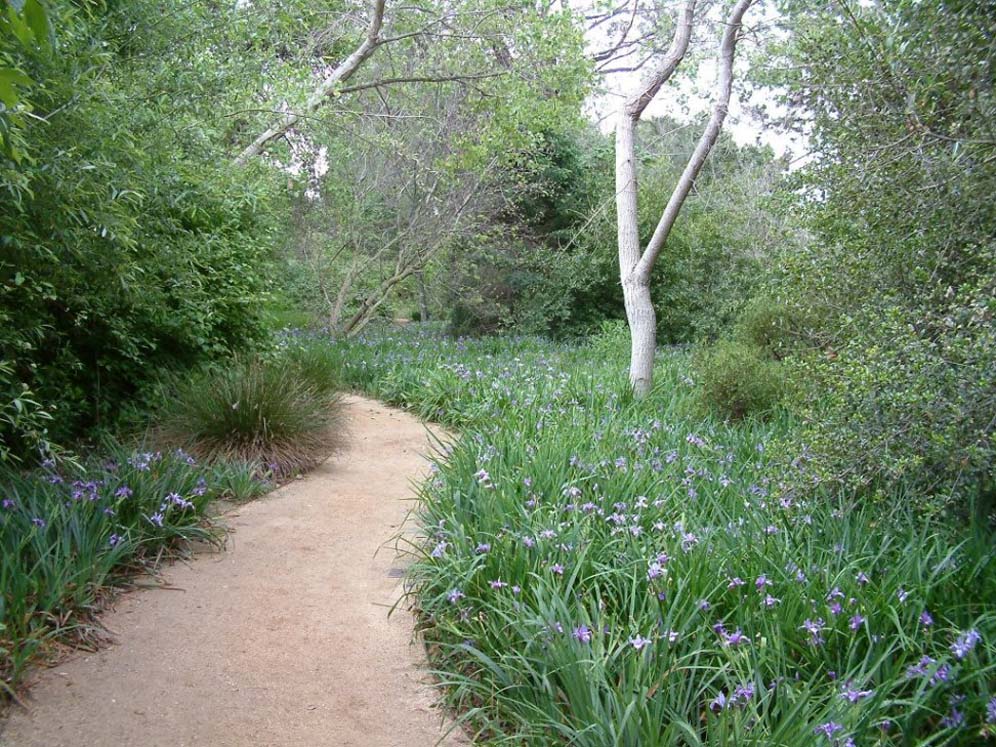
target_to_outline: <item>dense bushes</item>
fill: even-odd
[[[785,301],[812,351],[794,356],[799,381],[808,385],[804,431],[797,437],[810,444],[825,479],[890,491],[901,483],[921,506],[943,504],[954,498],[961,513],[978,497],[991,496],[996,461],[994,300],[996,293],[996,209],[991,198],[996,189],[993,76],[992,16],[985,4],[905,1],[849,8],[804,4],[792,7],[793,34],[777,79],[801,109],[811,113],[815,157],[796,179],[812,240],[779,258],[768,291]]]
[[[225,358],[267,337],[266,309],[273,287],[273,251],[281,236],[287,178],[266,167],[232,167],[233,121],[223,113],[242,109],[258,95],[260,59],[247,53],[257,41],[268,59],[275,36],[299,33],[292,23],[277,29],[268,13],[243,14],[233,5],[147,2],[30,1],[0,4],[0,690],[15,686],[26,662],[50,641],[93,637],[89,621],[113,584],[193,540],[219,540],[203,512],[212,497],[251,498],[265,489],[266,464],[217,461],[201,467],[186,451],[152,446],[138,453],[100,435],[153,397],[153,383]],[[321,357],[297,350],[294,368],[240,362],[217,374],[196,373],[173,406],[210,425],[234,416],[234,428],[262,432],[267,443],[313,433],[329,421],[323,406],[333,399]],[[256,457],[257,451],[218,446],[225,434],[215,427],[211,450],[195,439],[197,449]],[[91,457],[72,458],[51,442],[73,443],[82,436]]]
[[[0,51],[18,64],[36,83],[30,94],[36,120],[19,130],[26,152],[5,162],[0,190],[8,196],[0,209],[0,360],[4,361],[0,398],[13,403],[27,386],[42,409],[54,416],[47,426],[57,440],[79,435],[83,429],[112,421],[119,405],[166,369],[190,366],[245,345],[265,333],[261,315],[270,284],[269,260],[277,235],[277,187],[255,172],[231,168],[221,131],[211,127],[196,96],[164,96],[162,91],[181,84],[151,69],[160,65],[135,52],[134,44],[167,45],[160,36],[180,33],[159,23],[159,13],[151,4],[93,5],[82,12],[66,1],[49,6],[59,46],[52,52],[17,47],[5,33]],[[174,70],[186,86],[215,84],[227,74],[204,57],[197,70]],[[6,419],[0,422],[0,438],[22,452],[37,438]],[[188,10],[184,20],[194,23],[197,11]]]
[[[996,448],[992,413],[996,412],[996,334],[991,324],[979,329],[964,328],[938,336],[926,335],[909,323],[908,311],[895,307],[863,321],[863,332],[840,346],[833,361],[820,364],[820,388],[803,411],[809,425],[801,435],[811,445],[826,478],[844,482],[852,488],[887,493],[897,485],[907,485],[923,508],[938,508],[951,503],[959,514],[974,509],[982,518],[993,509],[993,461]]]

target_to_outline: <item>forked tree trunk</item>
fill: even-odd
[[[716,100],[711,116],[692,156],[675,186],[653,235],[645,249],[641,247],[638,226],[638,187],[635,148],[635,130],[643,111],[678,68],[687,50],[694,20],[696,0],[687,0],[678,21],[670,47],[656,72],[639,92],[627,101],[620,113],[616,128],[616,188],[617,230],[620,277],[631,338],[630,382],[636,397],[645,397],[652,390],[654,357],[656,349],[656,317],[650,290],[650,275],[685,200],[718,136],[727,113],[732,90],[732,69],[735,49],[745,11],[757,0],[738,0],[727,17],[718,55],[719,69]]]

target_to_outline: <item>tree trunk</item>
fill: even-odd
[[[638,398],[644,398],[651,392],[653,380],[653,369],[656,346],[656,317],[651,297],[649,279],[632,273],[623,284],[623,290],[627,319],[631,334],[631,347],[630,380],[634,395]]]
[[[709,121],[665,208],[655,231],[645,250],[641,247],[638,228],[638,191],[635,146],[636,127],[644,110],[681,64],[690,40],[697,0],[686,0],[669,49],[660,66],[641,90],[627,101],[620,112],[616,128],[616,184],[617,230],[620,277],[631,338],[630,382],[637,398],[646,397],[652,389],[653,369],[656,346],[656,317],[650,292],[650,277],[653,266],[661,252],[678,215],[719,134],[728,110],[732,87],[734,53],[745,12],[757,0],[738,0],[729,13],[718,53],[719,72],[716,101]]]
[[[425,322],[430,321],[430,316],[426,285],[423,271],[419,271],[417,275],[419,309],[420,317],[420,321]]]
[[[620,273],[628,324],[631,332],[630,382],[637,397],[645,397],[651,389],[656,335],[656,319],[651,297],[648,274],[638,272],[641,249],[638,227],[638,189],[636,169],[634,135],[638,119],[623,111],[617,123],[616,136],[616,193],[618,250]]]

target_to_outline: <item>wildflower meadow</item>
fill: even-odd
[[[370,333],[334,346],[350,384],[457,429],[458,436],[441,447],[417,511],[426,535],[409,581],[434,669],[459,719],[485,743],[604,745],[974,745],[996,737],[996,589],[991,538],[958,530],[943,519],[918,517],[908,500],[874,504],[825,489],[807,473],[807,453],[786,453],[789,418],[726,425],[699,409],[685,353],[665,350],[658,362],[659,380],[650,399],[636,403],[625,386],[625,342],[609,335],[574,348],[530,338],[447,339],[424,325],[399,331]]]

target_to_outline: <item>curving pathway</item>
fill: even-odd
[[[227,551],[168,568],[163,577],[173,589],[126,593],[102,619],[118,642],[95,654],[82,654],[41,674],[28,695],[28,711],[15,708],[0,735],[4,747],[194,746],[411,747],[466,744],[456,731],[444,738],[447,727],[422,668],[422,648],[412,641],[413,619],[401,605],[389,618],[387,614],[400,595],[399,558],[387,540],[400,531],[412,498],[411,482],[425,475],[430,441],[426,427],[411,416],[357,396],[346,399],[351,421],[349,447],[314,472],[227,516],[234,532]]]

